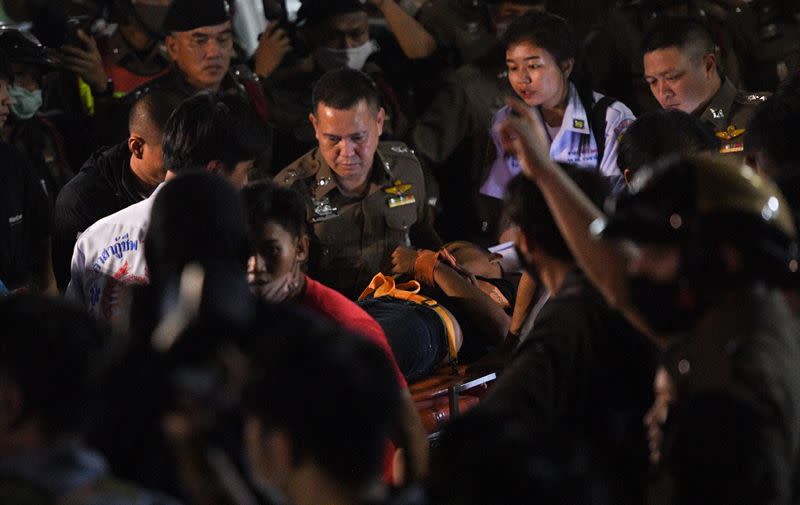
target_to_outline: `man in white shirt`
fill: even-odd
[[[236,96],[201,93],[186,100],[177,108],[165,126],[163,149],[164,166],[167,170],[165,183],[180,174],[205,170],[218,174],[238,188],[247,183],[248,173],[258,153],[264,149],[266,134],[260,123],[244,100]],[[71,279],[64,296],[83,305],[89,313],[108,321],[113,320],[123,287],[134,284],[148,284],[149,277],[143,249],[145,236],[149,225],[152,204],[163,183],[149,198],[97,221],[79,237],[74,250],[71,265]]]

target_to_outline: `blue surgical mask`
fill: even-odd
[[[8,89],[13,100],[11,107],[12,114],[16,117],[23,120],[31,118],[41,107],[43,102],[42,93],[41,89],[31,91],[19,86],[12,86]]]
[[[317,48],[314,54],[315,59],[320,68],[325,71],[347,67],[357,70],[362,70],[369,56],[378,51],[377,42],[370,40],[360,46],[354,48],[338,49],[333,49],[325,47],[321,47]]]

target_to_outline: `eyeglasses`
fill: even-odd
[[[232,47],[233,39],[233,35],[231,31],[225,31],[215,35],[200,33],[192,33],[188,42],[190,48],[199,50],[205,48],[213,38],[221,48],[227,49]]]

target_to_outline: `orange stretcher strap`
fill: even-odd
[[[368,297],[378,298],[386,296],[393,298],[410,301],[433,309],[441,320],[444,326],[448,342],[449,358],[451,364],[455,364],[457,360],[458,350],[456,342],[456,323],[453,319],[452,314],[434,300],[419,294],[421,286],[419,282],[415,280],[403,283],[397,284],[394,277],[378,273],[373,278],[366,289],[359,296],[358,300],[362,300]]]

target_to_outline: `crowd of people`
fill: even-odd
[[[12,505],[274,505],[709,504],[786,505],[800,502],[800,154],[791,138],[800,121],[800,6],[790,0],[299,0],[4,0],[0,13],[0,503]],[[443,402],[426,386],[432,377],[451,387]],[[437,422],[424,425],[422,411],[431,407]],[[483,388],[459,400],[469,382]]]

